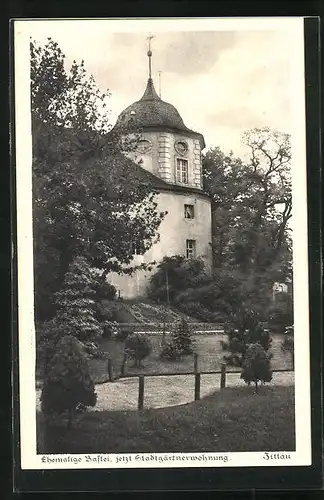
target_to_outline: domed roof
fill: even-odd
[[[135,102],[122,111],[117,120],[115,126],[116,128],[123,127],[130,129],[143,129],[155,127],[164,127],[196,135],[202,138],[201,134],[193,131],[186,127],[178,111],[173,105],[162,100],[158,95],[155,90],[152,78],[149,78],[147,84],[146,89],[141,99]]]

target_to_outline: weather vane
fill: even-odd
[[[151,79],[152,68],[151,67],[151,59],[152,55],[151,46],[151,41],[154,37],[153,35],[149,35],[151,36],[147,37],[148,43],[148,50],[147,54],[149,58],[149,78]]]

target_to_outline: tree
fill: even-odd
[[[86,257],[92,266],[98,269],[104,279],[111,272],[134,272],[132,241],[141,240],[143,253],[158,239],[157,230],[164,215],[158,212],[155,197],[156,193],[149,177],[139,166],[125,156],[128,152],[132,151],[138,138],[134,136],[127,139],[122,130],[117,133],[109,124],[107,106],[109,94],[100,92],[92,76],[87,76],[83,61],[79,64],[74,61],[70,69],[66,69],[65,57],[55,41],[49,40],[44,47],[31,42],[31,88],[33,151],[33,212],[34,234],[35,301],[36,317],[43,320],[55,316],[55,306],[51,297],[60,289],[69,266],[75,257],[82,255]]]
[[[224,318],[229,322],[229,341],[223,346],[230,351],[233,363],[240,364],[252,331],[254,340],[266,341],[261,326],[269,321],[269,304],[272,299],[272,288],[275,281],[284,282],[288,279],[292,280],[292,250],[289,223],[291,216],[291,181],[290,166],[291,152],[289,135],[265,128],[251,129],[243,134],[243,141],[249,152],[248,158],[243,161],[232,154],[226,155],[218,148],[214,148],[207,152],[203,164],[204,187],[212,199],[214,273],[213,282],[209,284],[204,296],[209,298],[211,308],[213,303],[212,296],[218,297],[221,290],[222,292]],[[245,328],[251,314],[256,318],[258,327]],[[255,337],[258,330],[261,338]]]
[[[148,337],[145,333],[136,332],[127,336],[125,343],[125,352],[128,356],[134,360],[134,367],[140,368],[142,360],[149,355],[152,349],[150,341]]]
[[[62,290],[56,293],[57,313],[55,317],[55,321],[58,332],[62,332],[62,334],[75,336],[82,341],[89,341],[100,338],[103,333],[102,325],[96,320],[96,311],[97,305],[95,301],[96,293],[96,280],[93,276],[88,261],[83,257],[76,257],[70,265],[64,280]]]
[[[241,377],[245,382],[249,384],[253,381],[255,383],[256,393],[258,390],[258,381],[266,382],[270,382],[272,379],[272,372],[269,359],[266,352],[260,344],[256,343],[251,343],[248,347],[245,354],[241,373]]]
[[[54,354],[50,360],[44,381],[41,397],[42,410],[46,416],[54,413],[61,414],[68,410],[68,428],[72,428],[73,415],[79,403],[85,406],[94,406],[96,403],[96,395],[94,385],[90,375],[88,362],[83,350],[82,344],[73,336],[67,335],[59,340],[56,346]]]
[[[180,352],[181,355],[187,355],[193,353],[193,349],[192,344],[193,344],[192,337],[192,332],[187,321],[183,317],[172,333],[172,339],[174,343],[176,350]]]
[[[232,242],[235,236],[237,223],[243,206],[239,204],[239,200],[248,187],[246,174],[246,167],[240,158],[236,158],[232,152],[228,155],[222,152],[219,147],[215,147],[208,150],[203,157],[203,182],[204,190],[210,195],[212,206],[212,233],[213,265],[214,269],[221,269],[228,261],[231,249]]]
[[[250,150],[250,160],[248,164],[250,175],[254,181],[254,198],[253,213],[248,241],[251,252],[249,262],[253,265],[262,266],[265,270],[275,261],[286,241],[288,228],[288,222],[292,215],[291,174],[290,168],[291,156],[290,135],[263,127],[250,130],[243,135],[243,141]],[[265,236],[259,231],[260,226],[264,229]]]
[[[212,197],[213,242],[214,264],[216,270],[226,265],[235,266],[246,272],[256,271],[268,272],[281,277],[278,281],[282,281],[282,274],[287,274],[291,257],[291,246],[288,223],[292,214],[291,183],[290,163],[291,157],[290,135],[264,128],[251,129],[243,134],[243,141],[250,153],[249,158],[244,162],[232,154],[226,155],[218,148],[213,148],[207,152],[203,161],[203,170],[204,188]]]

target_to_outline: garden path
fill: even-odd
[[[145,381],[144,408],[159,408],[179,405],[192,402],[194,398],[194,375],[178,375],[174,376],[145,376]],[[113,383],[109,382],[96,385],[97,399],[97,404],[92,410],[96,411],[109,410],[136,410],[138,398],[138,377],[132,377],[117,380]],[[201,398],[206,396],[218,390],[220,386],[220,375],[210,374],[201,375]],[[272,382],[268,385],[277,386],[290,386],[294,384],[294,372],[274,372]],[[247,385],[240,378],[240,373],[228,373],[226,377],[226,387],[237,387]],[[36,393],[36,407],[39,412],[40,409],[40,389]],[[255,390],[251,386],[251,391]]]

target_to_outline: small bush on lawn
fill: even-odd
[[[227,335],[228,341],[222,341],[221,344],[223,349],[229,352],[229,354],[224,355],[224,360],[231,366],[241,367],[248,345],[257,343],[261,345],[265,351],[268,351],[271,346],[272,339],[268,330],[264,328],[264,324],[260,320],[259,314],[252,310],[242,308],[225,326],[224,330]]]
[[[94,385],[90,375],[89,366],[84,350],[83,345],[73,336],[67,335],[60,339],[55,346],[55,351],[51,359],[48,364],[41,397],[42,410],[45,415],[61,414],[68,410],[69,417],[68,422],[68,427],[72,428],[72,417],[79,405],[85,406],[94,406],[96,403],[96,395]]]
[[[174,361],[181,359],[181,357],[185,355],[189,355],[193,353],[193,345],[192,332],[187,321],[183,318],[176,326],[174,330],[172,331],[169,339],[164,341],[160,353],[160,358],[165,360]]]
[[[163,360],[175,361],[180,359],[182,355],[181,351],[177,345],[173,340],[168,340],[163,343],[160,354],[160,358]]]
[[[270,361],[268,356],[265,350],[259,343],[254,343],[249,345],[247,349],[244,357],[242,366],[241,377],[245,382],[249,384],[254,381],[257,392],[258,386],[258,382],[270,382],[272,379],[272,371],[270,365]]]
[[[172,339],[175,345],[182,355],[189,355],[193,353],[193,347],[192,332],[187,321],[183,317],[174,330],[172,335]]]
[[[127,356],[134,360],[134,367],[141,367],[141,363],[143,359],[147,357],[152,351],[152,347],[148,336],[144,333],[135,332],[127,336],[125,343],[125,352]]]

